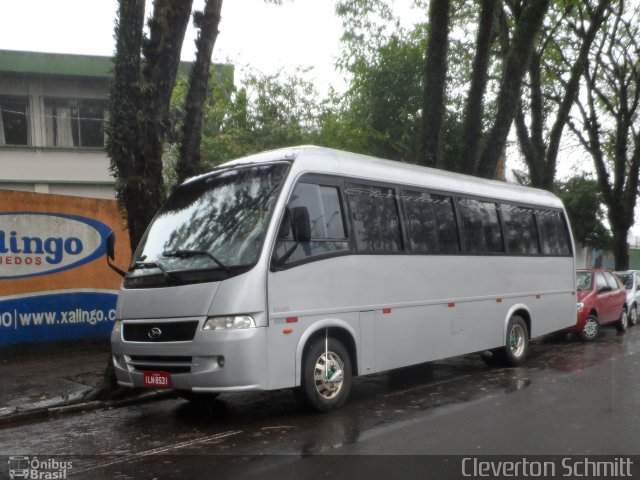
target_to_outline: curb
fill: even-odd
[[[176,397],[175,391],[171,390],[151,390],[135,396],[117,400],[104,400],[83,401],[85,394],[74,394],[67,396],[50,399],[44,402],[39,402],[25,406],[0,408],[0,426],[16,422],[46,417],[56,417],[79,412],[91,411],[101,409],[119,408],[132,405],[172,398]]]

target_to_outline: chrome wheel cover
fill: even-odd
[[[336,353],[330,351],[325,354],[324,352],[317,360],[314,369],[314,383],[317,391],[320,396],[325,399],[331,399],[336,397],[342,389],[344,382],[344,364],[341,359]]]
[[[598,329],[598,325],[596,321],[592,318],[587,318],[586,322],[583,328],[584,335],[588,338],[593,338],[597,335]]]
[[[522,326],[518,324],[513,325],[509,334],[509,344],[508,346],[510,350],[512,355],[516,358],[520,358],[523,354],[525,350],[526,340],[526,335],[524,330]]]

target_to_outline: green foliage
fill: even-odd
[[[556,194],[562,199],[571,223],[572,230],[576,244],[587,246],[606,251],[611,247],[611,233],[604,225],[605,213],[602,207],[603,201],[597,180],[583,176],[575,176],[563,182],[556,182],[555,187]]]
[[[348,116],[340,109],[338,96],[334,93],[328,100],[321,100],[313,84],[304,78],[305,70],[299,70],[289,75],[281,71],[275,74],[266,75],[248,72],[239,86],[234,86],[232,75],[225,75],[212,80],[209,85],[210,93],[203,115],[203,134],[201,148],[202,161],[209,168],[232,159],[266,150],[309,143],[341,148],[355,147],[356,143],[344,129],[349,123]],[[174,184],[178,136],[174,133],[179,131],[183,116],[183,101],[186,94],[185,79],[180,79],[173,93],[171,112],[172,133],[165,147],[165,180],[169,186]]]

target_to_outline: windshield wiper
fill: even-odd
[[[152,262],[136,261],[128,271],[133,271],[139,269],[144,269],[155,268],[159,269],[162,274],[167,282],[167,283],[171,283],[171,275],[164,265],[159,262]]]
[[[194,250],[181,249],[173,251],[166,251],[161,254],[166,257],[183,258],[187,258],[197,256],[206,256],[216,263],[219,267],[223,269],[228,273],[232,273],[231,269],[224,264],[219,259],[209,252],[204,250]]]

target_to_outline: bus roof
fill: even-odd
[[[226,167],[246,164],[267,162],[286,159],[293,161],[292,175],[297,176],[303,173],[315,173],[346,176],[357,179],[398,184],[474,196],[479,196],[525,204],[542,205],[562,209],[562,202],[558,197],[547,191],[513,184],[501,181],[485,179],[412,164],[389,160],[322,147],[304,145],[259,153],[225,163],[220,167]]]

